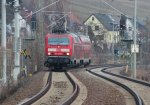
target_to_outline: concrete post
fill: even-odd
[[[13,77],[16,82],[18,78],[18,76],[20,73],[20,51],[18,50],[20,50],[19,46],[21,42],[19,36],[20,38],[20,35],[19,30],[20,32],[19,28],[20,30],[19,21],[20,21],[19,16],[19,1],[17,0],[15,2],[14,8],[15,6],[15,47],[14,45],[15,50],[14,51],[15,57],[14,61],[15,65],[13,73]]]
[[[136,27],[136,23],[137,9],[137,0],[135,0],[134,14],[134,39],[133,40],[134,44],[134,48],[136,45],[136,41],[137,39],[136,34],[137,34],[136,30],[137,32]],[[133,61],[134,59],[133,64],[134,62],[133,67],[133,77],[136,78],[136,52],[134,50],[133,57]]]
[[[7,81],[6,69],[7,63],[7,57],[6,52],[7,54],[6,49],[6,0],[2,0],[2,37],[1,41],[2,39],[2,44],[3,58],[3,63],[2,67],[3,71],[3,82],[6,83]]]

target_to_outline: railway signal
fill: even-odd
[[[125,15],[121,15],[120,24],[120,34],[123,39],[125,34],[126,28],[126,21],[127,17]]]
[[[120,30],[126,30],[126,19],[127,17],[123,15],[121,15],[120,24]]]

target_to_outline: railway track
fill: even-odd
[[[105,79],[118,85],[125,89],[134,97],[136,104],[137,105],[150,105],[150,103],[149,98],[150,100],[148,93],[150,93],[150,84],[145,82],[130,78],[124,76],[118,75],[108,72],[107,73],[107,69],[111,69],[111,67],[108,67],[108,66],[102,69],[98,69],[103,67],[101,66],[96,66],[94,68],[94,66],[86,70],[91,73],[92,73],[92,74]]]
[[[70,76],[69,73],[65,72],[51,72],[49,75],[47,83],[45,86],[39,93],[32,97],[28,99],[23,102],[22,101],[19,105],[49,105],[69,105],[75,100],[78,95],[79,89],[79,87]]]
[[[87,91],[85,86],[84,90],[80,85],[75,83],[74,80],[76,81],[74,77],[72,75],[71,77],[69,76],[73,73],[63,72],[54,72],[51,74],[50,72],[47,83],[43,89],[36,95],[30,98],[19,104],[20,105],[57,105],[81,105],[85,100],[87,96]],[[116,84],[124,88],[134,97],[133,102],[135,99],[135,105],[150,105],[149,102],[149,95],[148,97],[146,93],[148,93],[150,92],[149,87],[150,85],[147,83],[122,76],[111,73],[107,71],[107,69],[113,69],[119,65],[112,66],[114,65],[104,65],[106,66],[101,65],[101,66],[96,65],[92,65],[87,67],[88,68],[87,71],[99,77],[103,78]],[[79,69],[78,69],[76,69],[72,72],[79,71]],[[81,97],[80,94],[80,93],[78,92],[83,92],[82,95]],[[80,101],[82,100],[81,104],[77,102],[81,102]],[[84,69],[85,68],[81,69],[84,70]],[[103,69],[101,68],[104,67]],[[82,96],[83,98],[81,99]],[[78,99],[79,97],[79,101]],[[130,105],[129,103],[128,105]],[[119,66],[120,68],[120,65]],[[80,88],[80,91],[79,90]]]

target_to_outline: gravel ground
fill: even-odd
[[[0,105],[15,105],[17,104],[22,100],[28,97],[31,97],[37,93],[41,90],[44,84],[43,82],[43,78],[45,74],[45,72],[40,72],[34,75],[30,78],[29,78],[27,83],[22,87],[18,89],[15,93],[10,96],[5,100]]]
[[[75,72],[73,71],[72,73],[87,87],[88,93],[87,99],[85,101],[82,105],[126,105],[126,103],[123,95],[116,89],[104,82],[99,79],[97,79],[89,74],[85,71],[75,71]]]

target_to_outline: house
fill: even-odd
[[[99,37],[102,40],[107,43],[117,43],[119,40],[119,24],[120,16],[113,16],[109,14],[107,14],[95,13],[91,15],[84,21],[84,25],[90,27],[91,27],[92,30],[95,36],[95,37]]]

